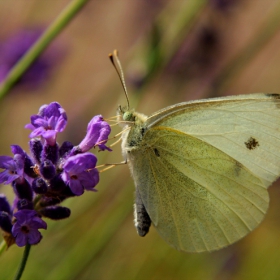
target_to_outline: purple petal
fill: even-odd
[[[8,169],[9,167],[9,166],[13,165],[14,161],[13,163],[13,158],[8,156],[0,156],[0,168],[4,169]]]
[[[11,150],[14,155],[19,154],[24,157],[25,157],[25,153],[23,149],[19,146],[17,145],[11,145]]]
[[[55,116],[51,116],[48,120],[47,125],[48,128],[54,129],[55,127],[56,121],[56,117]]]
[[[53,116],[59,117],[60,115],[59,107],[60,109],[61,107],[61,105],[57,102],[53,102],[51,103],[47,106],[44,108],[43,115],[49,118]]]
[[[29,244],[34,245],[38,243],[39,243],[42,238],[42,236],[40,232],[36,230],[33,230],[29,232],[28,237],[28,242]]]
[[[16,241],[15,241],[18,246],[21,247],[25,246],[27,244],[28,240],[28,236],[26,235],[21,234],[17,233],[16,236]],[[13,236],[15,236],[14,233],[13,234],[12,232]]]
[[[77,180],[70,180],[69,186],[71,190],[74,194],[78,196],[83,194],[84,193],[84,189],[80,182]]]
[[[48,106],[49,105],[45,104],[41,106],[40,107],[37,115],[33,115],[36,116],[40,117],[44,116],[44,112],[45,110]]]
[[[61,175],[62,180],[67,184],[69,184],[70,180],[70,177],[68,173],[67,172],[63,172]]]
[[[33,227],[38,228],[47,229],[47,223],[39,217],[37,216],[36,216],[32,218],[32,222],[30,222],[30,225]]]
[[[35,128],[36,127],[32,125],[32,124],[28,124],[23,127],[27,129],[34,130]]]
[[[98,184],[99,180],[99,171],[98,173],[97,169],[93,169],[88,172],[84,172],[79,176],[79,180],[80,180],[84,188],[88,190],[94,190],[94,187]]]
[[[30,120],[31,124],[35,126],[36,127],[38,127],[38,125],[36,125],[36,121],[39,119],[40,121],[42,118],[42,117],[38,115],[32,115],[30,118]]]
[[[63,109],[63,113],[58,119],[56,125],[55,130],[60,132],[64,130],[66,126],[67,122],[67,117],[65,112]]]
[[[96,165],[97,159],[93,154],[89,153],[84,153],[82,154],[78,154],[74,156],[72,156],[68,158],[63,166],[63,167],[66,172],[70,172],[76,174],[77,174],[91,168],[94,168]]]
[[[29,137],[32,138],[40,136],[45,132],[45,129],[42,127],[37,127],[39,128],[35,128],[30,134]]]
[[[11,183],[18,178],[19,178],[19,175],[15,174],[12,174],[8,171],[10,170],[6,170],[0,173],[0,183],[6,184],[10,184]]]
[[[48,126],[48,121],[42,118],[37,118],[33,123],[35,127],[39,127],[41,126],[45,128],[49,127]]]

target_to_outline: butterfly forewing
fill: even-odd
[[[154,123],[151,127],[158,126],[169,127],[181,131],[198,138],[208,143],[229,155],[244,165],[263,180],[267,187],[280,175],[280,98],[278,94],[269,95],[261,94],[254,94],[252,95],[238,96],[216,99],[211,99],[196,103],[187,103],[178,110],[173,109],[171,113],[167,111],[165,117],[158,115],[158,121],[155,121],[155,116],[148,120],[149,123],[152,119]]]

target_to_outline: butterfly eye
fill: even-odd
[[[132,115],[134,115],[130,112],[125,112],[123,115],[123,120],[126,121],[130,121],[132,119]]]

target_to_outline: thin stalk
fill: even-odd
[[[22,259],[19,267],[15,277],[14,280],[18,280],[20,279],[25,268],[26,264],[29,254],[31,247],[30,243],[29,245],[28,243],[25,247]]]

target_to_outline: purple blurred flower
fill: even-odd
[[[4,42],[0,43],[0,83],[5,79],[11,69],[21,58],[38,39],[42,32],[41,30],[20,30],[14,35],[9,38]],[[20,81],[22,83],[28,83],[37,84],[43,81],[48,75],[49,70],[51,66],[53,59],[51,59],[50,54],[45,54],[37,59],[23,75]]]
[[[47,229],[47,225],[46,222],[41,219],[38,215],[36,211],[32,210],[20,210],[14,214],[16,221],[12,228],[12,233],[16,240],[16,244],[20,247],[27,245],[25,244],[29,244],[31,245],[39,243],[42,237],[41,233],[37,230],[41,228],[43,229]]]
[[[226,11],[233,7],[235,5],[240,1],[238,0],[209,0],[210,4],[211,5],[215,8],[222,11]]]
[[[111,130],[110,125],[105,121],[101,115],[96,115],[98,116],[93,117],[91,121],[89,123],[87,129],[87,133],[85,137],[82,141],[78,146],[78,147],[81,152],[85,152],[89,150],[95,146],[98,146],[100,150],[104,151],[106,149],[110,151],[112,151],[110,148],[105,145],[108,139],[108,135],[110,134]]]
[[[40,107],[38,115],[32,115],[30,119],[31,119],[31,124],[26,124],[25,128],[33,130],[29,136],[31,138],[41,136],[46,140],[48,144],[52,146],[56,144],[56,136],[58,132],[62,132],[65,128],[67,123],[67,116],[65,110],[61,107],[59,103],[53,102],[48,105],[44,105]]]
[[[13,158],[8,156],[0,156],[0,168],[5,169],[5,170],[0,173],[0,183],[9,184],[18,178],[23,176],[24,161],[21,156],[22,155],[16,154]]]
[[[76,195],[80,195],[84,193],[84,189],[91,191],[95,191],[94,187],[98,184],[99,180],[99,173],[95,167],[96,165],[97,159],[94,154],[88,153],[78,154],[74,156],[70,156],[63,165],[64,170],[61,176],[64,182],[69,185],[70,189]]]

